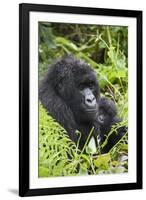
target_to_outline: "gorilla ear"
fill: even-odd
[[[65,91],[65,88],[62,80],[61,82],[59,82],[57,87],[59,87],[57,89],[59,93],[59,94],[63,95]]]
[[[98,117],[98,121],[100,124],[104,124],[104,115],[99,115]]]
[[[63,86],[62,88],[63,85],[61,80],[58,84],[58,90],[62,90]]]

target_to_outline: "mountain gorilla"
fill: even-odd
[[[94,122],[97,116],[98,108],[98,101],[100,96],[100,92],[98,83],[97,78],[95,73],[88,64],[81,60],[75,59],[72,55],[67,55],[58,61],[50,67],[48,72],[46,76],[42,82],[39,89],[39,98],[44,107],[45,107],[51,116],[57,120],[66,130],[71,140],[77,143],[79,136],[74,132],[78,129],[81,133],[81,136],[79,144],[79,148],[82,149],[87,138],[94,124]]]
[[[113,124],[117,123],[120,119],[116,118],[117,111],[113,102],[106,98],[100,98],[100,91],[98,82],[97,77],[95,73],[88,64],[81,60],[79,60],[70,55],[66,55],[50,67],[49,70],[41,84],[39,88],[39,98],[42,104],[46,109],[51,116],[65,128],[71,140],[77,144],[78,140],[79,140],[79,148],[82,149],[93,126],[94,126],[94,130],[91,135],[95,138],[96,146],[97,144],[97,133],[100,137],[100,144],[102,144],[110,131]],[[119,134],[111,138],[109,144],[101,151],[104,153],[108,151],[121,137],[124,133],[119,128]],[[79,135],[75,134],[76,130],[81,131],[81,136],[80,141],[79,139]]]
[[[127,127],[123,126],[117,128],[115,132],[114,129],[110,135],[109,134],[110,132],[113,125],[114,125],[117,123],[122,121],[121,119],[117,117],[117,109],[113,101],[105,97],[101,97],[98,102],[98,114],[96,119],[96,123],[98,127],[98,134],[100,141],[99,143],[101,146],[107,137],[108,135],[108,143],[102,148],[101,149],[101,153],[105,153],[109,152],[110,149],[124,136],[127,131]]]

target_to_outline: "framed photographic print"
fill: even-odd
[[[19,143],[20,147],[19,152],[19,195],[24,196],[92,192],[137,189],[142,189],[142,11],[108,9],[98,8],[76,7],[50,5],[28,4],[20,4],[19,9],[19,23],[20,46],[19,50],[20,68],[19,72],[20,96],[19,113],[20,119],[19,124],[20,130]]]

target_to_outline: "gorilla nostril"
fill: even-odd
[[[92,100],[90,99],[85,100],[89,103],[92,103]]]
[[[95,107],[96,103],[96,99],[91,98],[87,98],[85,101],[85,104],[89,107],[93,107],[91,108]]]

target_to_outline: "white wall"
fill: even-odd
[[[0,133],[0,199],[12,199],[21,199],[17,196],[18,188],[18,4],[24,2],[30,3],[30,1],[8,0],[2,0],[0,4],[0,68],[0,122],[1,126]],[[109,8],[132,9],[139,9],[144,11],[144,25],[146,17],[146,7],[144,4],[145,0],[99,0],[101,1],[93,0],[47,0],[32,0],[31,3],[57,4],[64,5],[85,6]],[[146,191],[146,181],[144,181],[144,190],[131,191],[95,193],[54,196],[35,197],[35,200],[40,198],[45,199],[55,199],[53,200],[62,199],[66,200],[69,199],[78,199],[82,198],[86,200],[91,199],[106,199],[111,200],[116,199],[120,200],[127,199],[145,199]],[[146,26],[145,26],[143,35],[146,35]],[[146,92],[144,95],[144,103],[146,100]],[[144,160],[144,170],[146,166],[146,160]],[[146,77],[143,84],[146,85]],[[146,178],[146,174],[144,171],[144,178]],[[146,43],[145,38],[142,43]],[[144,47],[144,52],[146,52],[146,47]],[[146,106],[144,106],[144,111],[146,111]],[[146,143],[145,145],[144,151],[146,151]],[[146,70],[145,68],[143,74],[145,74]],[[143,119],[146,119],[146,114]],[[146,60],[144,60],[144,65],[146,62]],[[144,135],[144,142],[146,138]],[[34,197],[30,197],[30,199],[34,198]]]

